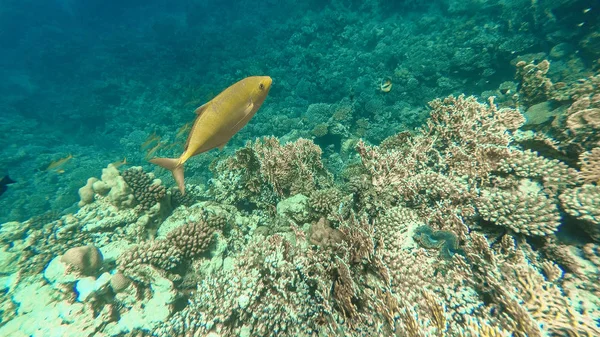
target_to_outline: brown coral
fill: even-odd
[[[585,183],[596,183],[596,185],[600,185],[600,146],[587,152],[583,153],[580,157],[579,163],[581,167],[580,172],[581,177]]]
[[[61,261],[75,268],[82,273],[86,275],[95,275],[100,268],[103,262],[103,258],[102,254],[98,248],[92,245],[75,247],[68,250],[61,256]]]
[[[494,189],[485,192],[477,204],[479,212],[483,218],[496,224],[502,226],[509,228],[518,233],[522,233],[526,235],[544,236],[555,232],[560,224],[560,217],[556,205],[541,191],[532,191],[526,192],[522,190],[516,190],[506,191]]]
[[[565,211],[572,216],[583,221],[578,225],[596,240],[600,242],[600,186],[588,184],[586,184],[580,187],[570,189],[563,192],[559,197],[562,206]]]
[[[516,78],[520,81],[519,94],[519,98],[525,105],[530,106],[547,100],[551,95],[553,85],[549,78],[546,75],[549,69],[550,65],[549,61],[544,60],[536,64],[532,62],[528,63],[524,61],[519,61],[516,65],[517,69]]]
[[[131,167],[124,171],[121,175],[125,181],[131,188],[138,204],[144,211],[149,209],[164,198],[166,194],[166,188],[161,184],[160,180],[154,179],[153,174],[144,172],[141,167]]]

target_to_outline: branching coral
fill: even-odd
[[[484,287],[485,291],[491,295],[495,306],[501,306],[499,326],[512,332],[517,336],[543,336],[547,335],[586,336],[593,336],[599,334],[600,330],[592,318],[585,313],[576,311],[569,303],[569,299],[560,289],[557,285],[546,280],[538,270],[532,265],[532,261],[536,261],[535,253],[524,244],[507,250],[505,245],[492,249],[484,237],[478,234],[471,234],[472,241],[466,250],[466,261],[460,261],[464,268],[464,273],[473,273],[470,282],[481,282],[475,287]],[[504,253],[497,250],[499,247]]]
[[[131,188],[138,205],[144,210],[148,210],[149,209],[164,198],[166,194],[166,188],[162,185],[160,180],[156,180],[151,173],[145,173],[141,167],[131,167],[124,171],[121,175],[125,181]]]
[[[545,187],[556,190],[575,185],[579,180],[578,172],[556,159],[552,160],[544,158],[534,151],[528,150],[524,151],[513,151],[510,156],[500,161],[498,171],[502,172],[515,174],[516,176],[528,178],[541,181]]]
[[[537,64],[520,61],[516,64],[517,70],[516,77],[521,83],[519,89],[519,98],[527,107],[546,100],[551,96],[553,84],[546,75],[548,72],[550,65],[549,61],[543,60]]]
[[[431,117],[421,134],[413,137],[406,137],[402,145],[389,151],[383,152],[377,148],[369,147],[360,142],[357,147],[364,166],[373,177],[374,186],[396,185],[402,180],[426,169],[453,177],[461,177],[465,175],[469,178],[469,182],[475,185],[497,168],[500,160],[511,155],[508,146],[512,140],[508,132],[517,128],[525,121],[518,111],[507,109],[497,109],[490,99],[490,106],[478,103],[474,97],[450,97],[443,100],[435,100],[430,103],[432,108]]]
[[[582,180],[586,183],[595,183],[596,185],[600,185],[600,147],[598,147],[584,153],[580,157],[580,161],[579,163],[581,167],[580,174]]]
[[[583,229],[596,240],[600,242],[600,186],[588,184],[564,191],[559,197],[562,206],[567,213],[583,221],[579,224]]]
[[[556,206],[542,191],[529,191],[515,190],[505,191],[497,189],[484,192],[482,197],[477,204],[479,212],[484,219],[509,228],[518,233],[522,233],[526,235],[544,236],[554,233],[560,224],[560,215]]]
[[[121,254],[117,261],[118,266],[120,271],[126,275],[144,281],[144,277],[138,273],[138,266],[147,264],[155,266],[166,271],[171,271],[183,264],[188,263],[202,253],[208,248],[212,241],[214,232],[224,227],[225,219],[211,216],[207,213],[203,213],[201,217],[198,221],[189,222],[179,227],[172,231],[162,240],[148,241],[136,246]]]
[[[262,205],[272,203],[276,203],[276,199],[292,196],[299,193],[309,195],[319,186],[328,186],[331,179],[321,163],[321,149],[309,140],[301,139],[282,145],[276,137],[265,137],[253,142],[248,142],[245,148],[238,150],[234,156],[218,163],[215,172],[217,176],[212,182],[212,190],[216,197],[223,201],[235,203],[244,201]],[[245,186],[241,191],[238,185]]]

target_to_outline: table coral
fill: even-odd
[[[597,241],[600,241],[600,186],[588,184],[582,186],[567,190],[559,196],[561,204],[567,213],[583,221],[580,223],[580,227],[590,235]]]
[[[556,231],[560,223],[560,216],[556,204],[541,191],[535,192],[526,192],[518,190],[513,190],[505,191],[497,189],[492,189],[483,193],[482,197],[477,204],[479,212],[483,219],[508,228],[518,233],[533,236],[543,236],[551,234]]]

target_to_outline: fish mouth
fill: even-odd
[[[265,85],[267,88],[267,90],[270,89],[272,82],[272,78],[269,76],[265,76]]]

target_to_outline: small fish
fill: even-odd
[[[142,150],[143,149],[146,148],[150,146],[155,142],[159,142],[161,138],[162,137],[158,136],[154,131],[151,135],[149,135],[145,142],[141,145]]]
[[[580,27],[584,26],[585,22],[582,22],[576,25],[579,27]]]
[[[4,177],[0,179],[0,197],[7,189],[7,185],[15,183],[8,175],[5,175]]]
[[[181,138],[186,132],[190,130],[193,123],[191,122],[189,122],[184,125],[177,131],[176,138]]]
[[[110,164],[112,165],[116,168],[119,168],[120,166],[128,164],[126,157],[124,157],[123,160],[114,162]]]
[[[385,92],[390,92],[392,88],[392,82],[391,78],[387,77],[383,79],[382,80],[380,84],[380,91]]]
[[[154,158],[149,161],[171,171],[181,194],[185,195],[184,173],[183,164],[191,157],[215,148],[223,148],[232,137],[247,124],[264,102],[271,87],[272,79],[268,76],[251,76],[237,82],[206,103],[195,110],[197,115],[187,139],[184,151],[179,158]]]
[[[73,158],[72,154],[69,154],[69,155],[63,158],[53,161],[44,168],[44,171],[49,171],[54,170],[59,171],[67,162]]]
[[[585,14],[592,10],[591,6],[590,8],[587,8],[583,10],[583,14]]]
[[[164,144],[160,142],[153,147],[148,150],[146,154],[146,158],[149,158],[153,156],[155,152],[156,152],[161,148],[162,148]]]

